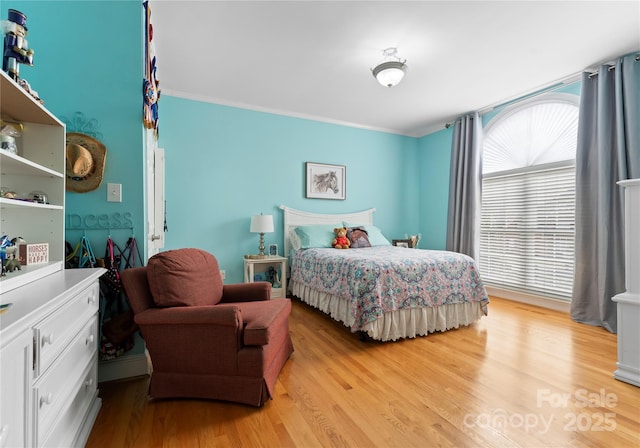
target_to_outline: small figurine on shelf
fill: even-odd
[[[29,83],[24,79],[20,79],[18,82],[20,86],[36,100],[42,104],[44,104],[44,101],[40,99],[39,95],[37,91],[32,89]]]
[[[13,154],[18,154],[18,147],[15,139],[22,135],[23,125],[20,123],[5,121],[0,118],[0,148],[9,152]]]
[[[12,258],[8,258],[5,262],[5,267],[4,265],[5,272],[12,272],[15,270],[21,270],[21,266],[19,260],[15,258],[15,254]]]
[[[33,60],[34,50],[28,48],[28,43],[25,37],[27,34],[26,15],[14,9],[8,9],[8,20],[2,20],[0,23],[2,31],[4,35],[3,56],[3,69],[13,80],[17,82],[35,98],[39,100],[37,93],[30,88],[29,84],[25,80],[20,84],[19,64],[33,66]]]
[[[281,284],[278,272],[272,265],[268,269],[267,273],[268,277],[268,281],[271,283],[274,288],[280,288]]]
[[[5,264],[7,257],[7,251],[12,245],[11,241],[7,235],[3,235],[0,239],[0,261],[2,270],[1,275],[4,276],[6,272]]]
[[[0,239],[0,259],[2,263],[2,271],[1,275],[3,276],[16,270],[21,270],[21,265],[18,250],[18,244],[24,243],[24,239],[17,237],[10,240],[7,235],[3,235]]]

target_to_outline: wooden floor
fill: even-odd
[[[602,329],[572,322],[566,314],[492,297],[488,316],[468,327],[409,340],[390,343],[365,342],[319,312],[295,300],[290,323],[295,352],[280,373],[273,399],[260,409],[229,403],[201,400],[148,400],[147,395],[148,377],[101,385],[102,408],[87,444],[88,448],[123,447],[544,447],[640,447],[640,388],[615,380],[612,374],[616,367],[616,336]]]

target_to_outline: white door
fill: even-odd
[[[165,154],[163,148],[159,148],[154,151],[154,209],[153,214],[154,230],[151,238],[152,240],[150,248],[153,253],[157,253],[160,249],[164,247],[165,225]]]
[[[164,191],[165,176],[164,149],[157,147],[157,142],[152,130],[147,130],[146,141],[147,168],[146,185],[147,192],[146,197],[147,211],[146,209],[147,231],[147,257],[150,257],[159,252],[164,246],[165,218],[165,189]]]

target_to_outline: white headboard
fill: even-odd
[[[289,257],[291,246],[289,235],[290,230],[300,225],[327,224],[333,224],[344,221],[350,222],[360,225],[373,225],[373,214],[376,210],[374,207],[363,211],[340,214],[320,214],[301,211],[281,205],[280,207],[284,212],[284,256]]]

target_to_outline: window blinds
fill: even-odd
[[[544,165],[539,165],[515,172],[503,172],[484,176],[482,184],[482,216],[480,230],[480,252],[479,267],[484,283],[490,285],[567,300],[571,300],[574,265],[575,205],[575,169],[574,160]]]

